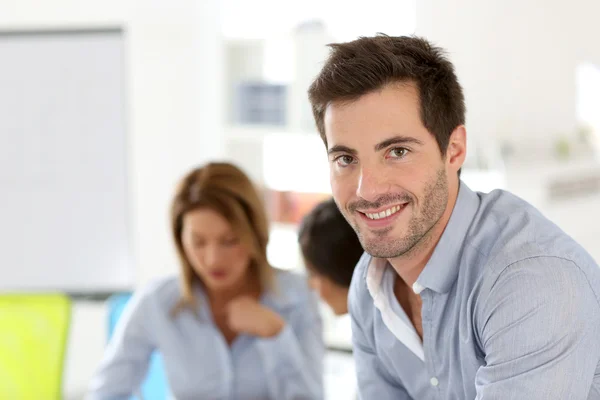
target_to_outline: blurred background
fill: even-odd
[[[0,254],[0,292],[65,292],[73,301],[62,389],[66,399],[81,399],[107,341],[107,297],[114,293],[130,291],[156,277],[179,271],[169,232],[168,207],[177,179],[191,167],[215,159],[229,160],[241,166],[263,188],[273,225],[268,257],[275,266],[304,272],[296,238],[297,221],[317,202],[329,195],[328,165],[324,147],[315,129],[305,91],[328,53],[325,44],[383,32],[390,35],[419,34],[446,48],[465,90],[467,102],[468,159],[462,177],[475,190],[486,191],[504,187],[531,202],[577,240],[600,262],[600,23],[600,2],[593,0],[451,0],[373,0],[354,4],[343,0],[220,0],[102,0],[0,0]],[[323,306],[327,342],[332,349],[327,361],[328,399],[351,399],[355,377],[349,353],[350,332],[347,318],[336,318]]]

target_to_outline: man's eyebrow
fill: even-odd
[[[375,145],[374,148],[375,152],[380,151],[392,145],[403,144],[408,144],[423,145],[422,141],[413,137],[405,136],[394,136],[383,141]]]
[[[357,152],[356,150],[346,146],[342,145],[335,145],[328,150],[328,155],[335,153],[341,152],[348,153],[356,156]]]

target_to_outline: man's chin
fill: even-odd
[[[401,240],[402,234],[402,229],[397,226],[389,226],[381,228],[376,228],[365,226],[360,226],[359,237],[364,238],[365,242],[375,244],[383,241],[392,243]]]
[[[395,253],[394,249],[392,245],[387,243],[383,243],[380,241],[374,242],[376,241],[370,241],[366,243],[362,243],[363,248],[367,253],[373,257],[380,258],[392,258]]]
[[[391,239],[390,237],[384,238],[376,236],[370,236],[367,238],[362,238],[365,240],[361,240],[361,244],[367,253],[376,258],[395,258],[403,255],[412,248],[414,243],[409,243],[409,241],[405,239]]]

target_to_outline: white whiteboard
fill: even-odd
[[[125,109],[123,36],[120,30],[107,31],[0,33],[0,291],[27,290],[43,291],[54,290],[83,293],[103,292],[130,288],[133,284],[134,273],[131,244],[127,173],[127,143]]]

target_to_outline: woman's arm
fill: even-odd
[[[283,328],[278,334],[270,338],[258,338],[258,345],[269,379],[268,386],[273,399],[290,400],[319,400],[323,398],[323,362],[325,351],[322,332],[322,322],[318,311],[317,300],[313,293],[307,293],[305,302],[300,304],[296,307]]]
[[[152,331],[148,325],[152,318],[152,291],[146,290],[135,294],[126,306],[106,350],[102,361],[91,381],[89,394],[87,398],[91,400],[115,400],[128,399],[138,389],[146,374],[148,368],[150,357],[154,349]]]

